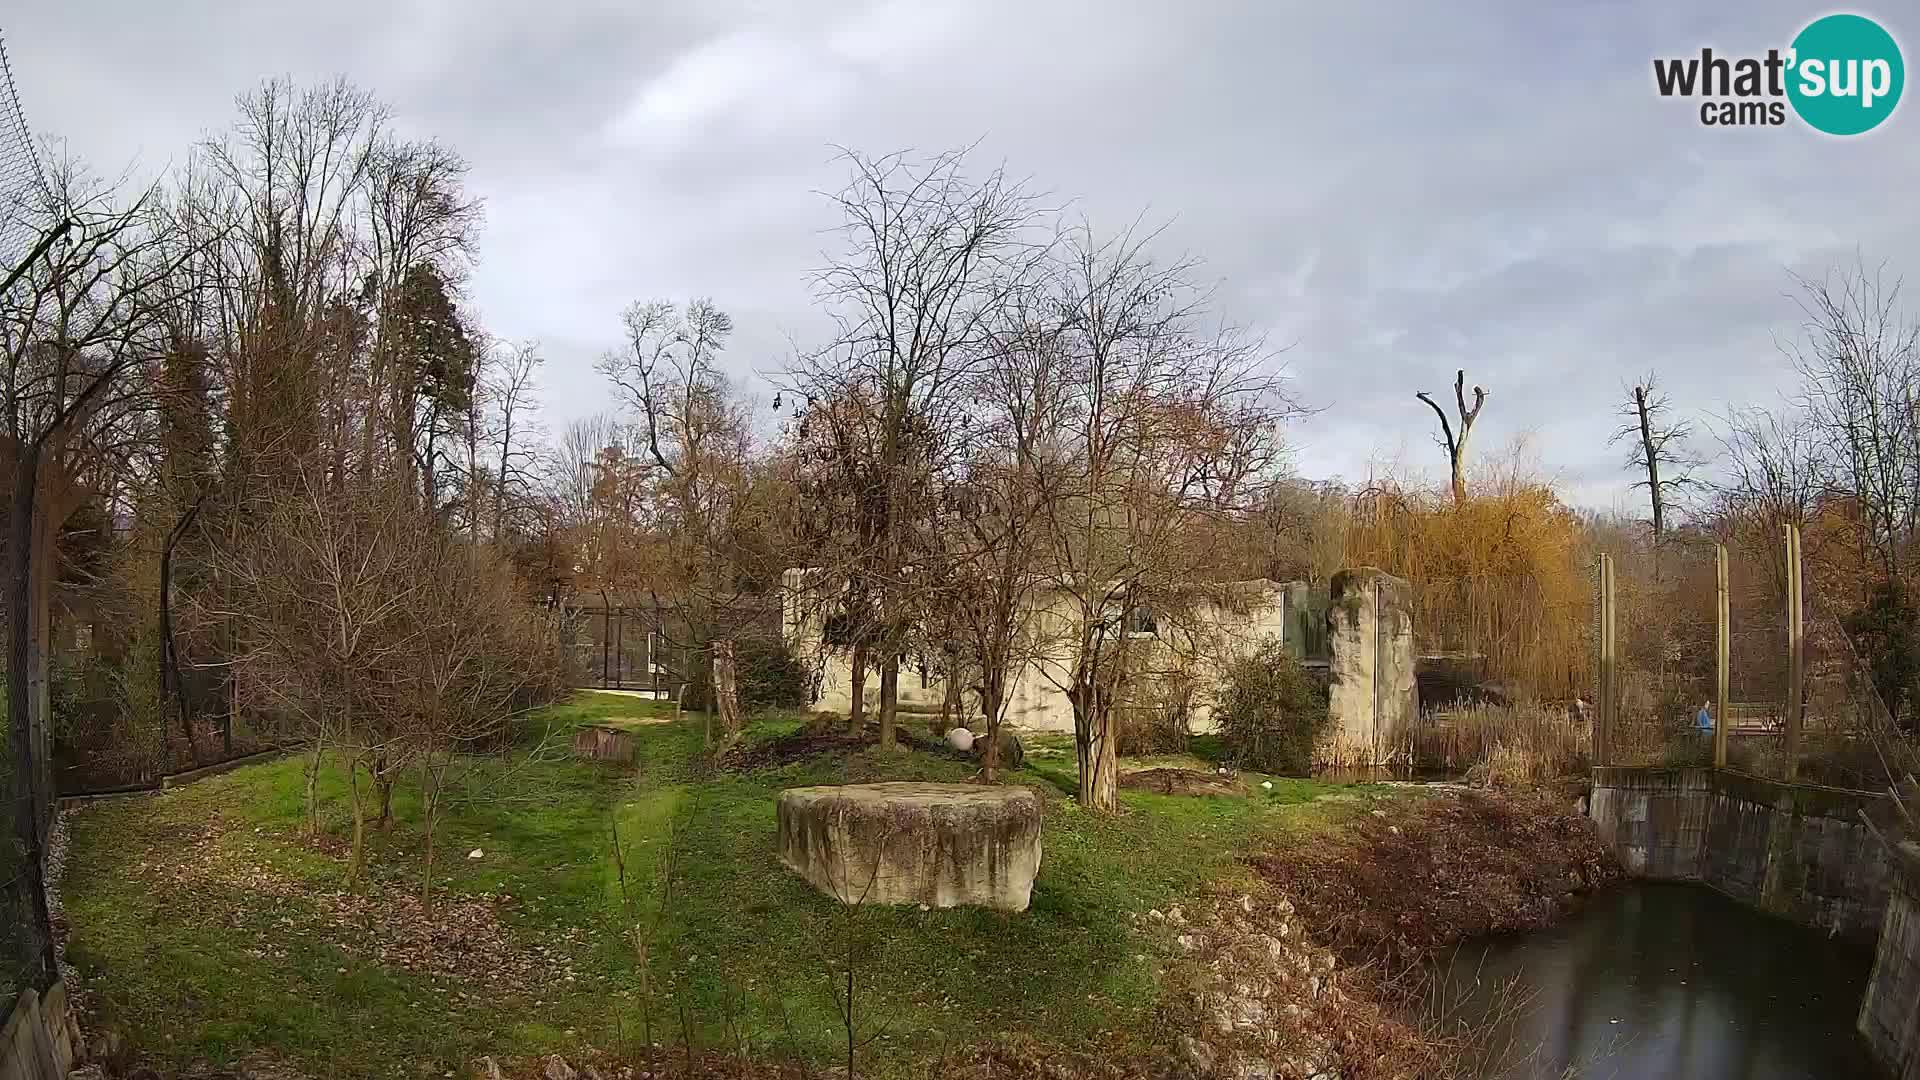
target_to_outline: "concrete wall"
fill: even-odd
[[[64,983],[57,980],[43,997],[30,988],[22,992],[0,1033],[0,1080],[63,1080],[72,1066],[77,1048],[77,1032],[68,1010]]]
[[[1812,785],[1793,785],[1724,770],[1609,767],[1594,769],[1590,814],[1601,836],[1631,875],[1657,880],[1698,881],[1754,907],[1834,933],[1869,941],[1879,935],[1893,880],[1890,861],[1859,815],[1881,809],[1885,796]]]
[[[1176,679],[1189,680],[1196,690],[1191,701],[1190,726],[1196,733],[1212,730],[1210,701],[1225,660],[1269,637],[1280,639],[1297,652],[1303,648],[1300,606],[1311,602],[1311,592],[1304,583],[1283,584],[1262,580],[1221,586],[1232,602],[1201,603],[1177,624],[1165,613],[1157,614],[1157,632],[1135,634],[1130,642],[1151,674],[1134,681],[1148,690]],[[1045,650],[1013,677],[1008,696],[1007,723],[1026,730],[1073,731],[1072,706],[1058,685],[1067,681],[1069,659],[1065,649],[1078,638],[1072,631],[1076,615],[1067,597],[1056,596],[1037,599],[1029,616],[1036,639],[1057,644],[1050,657]],[[784,625],[788,642],[821,673],[819,708],[845,713],[851,705],[851,667],[847,653],[821,649],[821,620],[809,611],[820,606],[805,601],[806,571],[789,569],[785,574],[786,607]],[[936,676],[923,679],[917,670],[902,669],[899,681],[900,704],[922,710],[938,709],[945,696],[944,682]],[[878,709],[878,669],[868,672],[864,693],[869,709]],[[970,692],[963,694],[962,717],[975,715],[976,705]]]
[[[1893,882],[1878,944],[1874,968],[1859,1012],[1856,1025],[1876,1059],[1887,1069],[1890,1075],[1904,1079],[1920,1077],[1920,847],[1907,840],[1893,856]]]
[[[1408,602],[1408,582],[1371,567],[1343,570],[1332,578],[1328,615],[1330,735],[1316,755],[1320,765],[1339,768],[1384,765],[1418,715],[1412,618]]]

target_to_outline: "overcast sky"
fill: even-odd
[[[839,186],[835,144],[872,152],[978,144],[977,154],[1075,202],[1097,227],[1169,220],[1160,247],[1201,258],[1224,316],[1281,342],[1297,394],[1323,411],[1292,433],[1302,474],[1362,478],[1373,462],[1439,463],[1416,389],[1447,390],[1457,366],[1491,392],[1475,441],[1488,450],[1525,435],[1574,501],[1606,507],[1625,495],[1620,449],[1606,446],[1623,384],[1652,368],[1689,410],[1773,402],[1790,381],[1774,339],[1797,332],[1789,276],[1865,259],[1920,276],[1920,103],[1907,102],[1874,134],[1841,141],[1804,128],[1702,128],[1694,106],[1654,94],[1651,58],[1784,47],[1823,2],[1587,2],[1071,3],[1037,0],[881,4],[417,0],[229,3],[66,0],[0,15],[29,122],[105,171],[165,172],[202,133],[228,125],[234,95],[273,75],[311,81],[343,74],[389,101],[405,130],[446,140],[467,156],[488,217],[472,296],[494,334],[544,343],[550,425],[609,405],[591,359],[617,341],[619,309],[632,298],[713,296],[739,323],[730,363],[750,381],[821,331],[806,285],[834,219],[817,190]],[[1919,62],[1920,14],[1887,2],[1854,10],[1880,18]]]

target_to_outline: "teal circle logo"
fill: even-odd
[[[1891,35],[1872,19],[1852,14],[1833,14],[1811,22],[1793,39],[1787,93],[1794,110],[1811,127],[1831,135],[1856,135],[1872,130],[1888,118],[1899,102],[1904,84],[1904,67],[1899,47]]]

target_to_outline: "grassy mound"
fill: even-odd
[[[371,839],[372,882],[355,893],[341,889],[348,812],[344,771],[327,761],[320,778],[322,836],[303,840],[303,759],[270,761],[160,795],[97,804],[75,813],[64,894],[73,958],[95,1023],[120,1029],[137,1057],[164,1069],[271,1057],[312,1076],[466,1075],[482,1053],[524,1064],[548,1053],[644,1060],[646,1042],[821,1063],[843,1056],[845,1033],[833,992],[853,954],[863,1075],[924,1075],[924,1064],[955,1048],[1026,1039],[1064,1051],[1147,1040],[1165,943],[1135,928],[1145,912],[1197,895],[1212,881],[1246,872],[1239,855],[1320,831],[1352,805],[1314,799],[1330,786],[1284,778],[1248,797],[1194,799],[1128,790],[1122,817],[1091,816],[1072,803],[1073,757],[1041,753],[1006,779],[1036,788],[1045,800],[1044,861],[1028,913],[841,908],[780,866],[775,857],[775,797],[786,786],[889,780],[965,780],[976,768],[941,751],[842,746],[829,753],[774,754],[718,770],[705,762],[700,715],[671,718],[671,707],[622,696],[586,694],[531,718],[517,751],[468,763],[459,773],[439,832],[434,913],[420,904],[419,793],[410,778],[395,792],[395,825]],[[635,768],[574,761],[566,752],[575,725],[641,715],[670,722],[628,724],[639,751]],[[806,719],[787,713],[754,722],[742,753],[800,734]]]

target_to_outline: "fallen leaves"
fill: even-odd
[[[504,995],[535,995],[542,989],[580,980],[571,956],[590,943],[595,931],[564,927],[532,944],[524,943],[502,923],[499,913],[513,902],[511,896],[486,893],[471,896],[437,894],[430,914],[416,890],[376,882],[359,891],[315,885],[273,865],[264,847],[272,839],[234,830],[216,819],[185,835],[172,837],[166,849],[149,848],[133,867],[133,874],[154,887],[183,891],[195,897],[197,909],[224,922],[231,932],[252,936],[245,950],[249,956],[283,961],[297,945],[326,944],[365,961],[449,982],[434,992],[465,1000]],[[349,978],[351,970],[342,966],[334,974]]]

